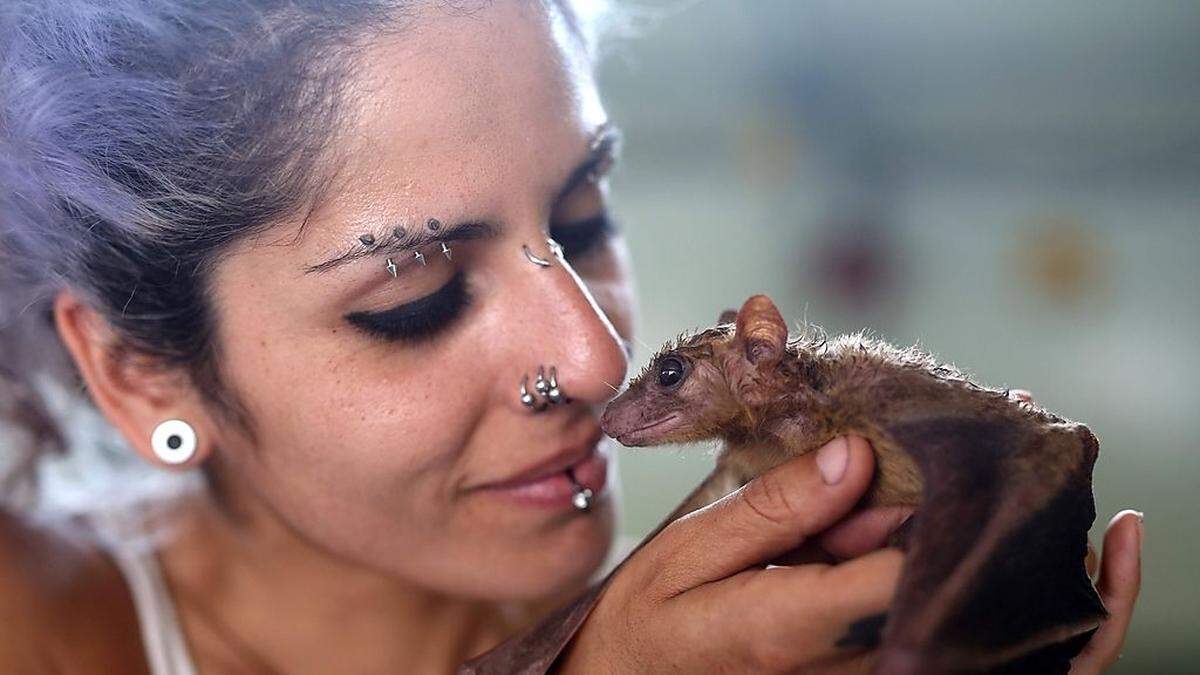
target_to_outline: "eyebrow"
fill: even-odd
[[[409,228],[393,228],[381,236],[370,233],[362,233],[372,238],[373,244],[361,244],[331,259],[304,268],[304,274],[327,272],[360,259],[387,253],[407,252],[431,244],[492,238],[499,234],[499,228],[492,224],[479,221],[460,222],[449,226],[440,224],[437,230],[429,228],[430,219],[420,228],[420,232],[408,232]],[[553,200],[558,201],[585,181],[593,171],[600,173],[608,171],[615,160],[622,134],[611,122],[605,122],[590,139],[588,156],[570,173]]]

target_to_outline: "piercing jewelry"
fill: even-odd
[[[153,451],[160,460],[167,464],[176,465],[186,462],[194,455],[197,447],[196,433],[190,424],[178,419],[172,419],[161,422],[152,433],[151,443]]]
[[[520,386],[520,400],[523,405],[535,412],[540,412],[550,405],[545,402],[538,403],[533,395],[529,392],[527,387],[528,381],[527,373],[524,377]]]
[[[424,255],[419,251],[414,251],[414,258],[420,262],[422,266],[425,266],[426,264]]]
[[[593,493],[590,489],[583,486],[576,480],[573,470],[568,469],[567,475],[572,485],[574,492],[572,499],[573,506],[580,511],[587,511],[590,507]]]
[[[451,251],[445,242],[441,242],[441,250],[447,259],[447,260],[451,260]]]
[[[522,249],[526,258],[533,264],[543,267],[547,267],[551,266],[551,262],[534,254],[527,244],[523,244]]]
[[[520,400],[523,405],[535,412],[540,412],[551,405],[567,403],[571,400],[564,394],[558,384],[556,367],[551,366],[548,380],[543,366],[539,364],[534,383],[534,391],[543,398],[539,401],[529,390],[528,386],[529,374],[524,376],[519,389]]]
[[[392,258],[387,258],[386,267],[388,271],[392,278],[397,278],[397,267]]]
[[[564,252],[562,247],[557,241],[552,238],[547,238],[547,243],[552,253],[556,256],[560,258],[564,258]]]

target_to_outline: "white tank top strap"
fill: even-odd
[[[131,520],[116,511],[89,514],[89,518],[97,527],[107,548],[126,580],[134,603],[139,622],[141,635],[151,675],[196,675],[196,670],[191,657],[153,547],[135,531],[131,532]]]

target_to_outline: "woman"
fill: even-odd
[[[9,514],[0,533],[0,672],[303,673],[447,672],[575,595],[598,573],[612,540],[614,507],[598,413],[626,374],[634,304],[625,249],[606,215],[606,182],[616,139],[592,78],[589,16],[566,2],[178,1],[63,2],[16,3],[4,17],[2,228],[8,405],[30,447],[79,440],[70,423],[56,427],[45,372],[62,363],[61,384],[76,381],[129,449],[157,468],[203,475],[203,486],[152,508],[90,508],[86,517],[63,522]],[[903,514],[847,515],[873,475],[871,455],[862,439],[839,439],[666,530],[625,565],[569,649],[562,672],[653,670],[666,662],[684,671],[861,670],[873,654],[834,646],[854,620],[885,610],[903,555],[879,545]],[[1113,617],[1074,665],[1093,673],[1116,659],[1137,591],[1139,519],[1123,516],[1108,531],[1101,582]],[[764,571],[760,566],[811,534],[846,563]]]

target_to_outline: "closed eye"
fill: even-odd
[[[577,259],[587,255],[600,247],[619,230],[606,209],[594,217],[581,221],[550,226],[550,236],[561,245],[565,256],[569,259]]]
[[[347,314],[344,318],[352,325],[373,337],[391,341],[404,341],[417,342],[433,336],[448,326],[460,315],[471,299],[466,287],[464,276],[461,269],[441,288],[427,296],[383,311],[358,311]]]

